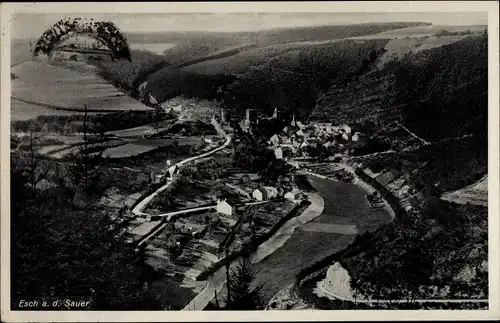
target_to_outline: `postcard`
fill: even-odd
[[[499,319],[499,247],[498,6],[493,2],[307,2],[2,3],[1,214],[2,246],[2,319],[7,322],[180,321],[238,321]]]

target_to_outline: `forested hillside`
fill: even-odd
[[[389,71],[393,72],[394,77],[392,90],[395,98],[395,104],[400,105],[405,123],[421,136],[432,141],[469,134],[481,134],[486,132],[487,116],[487,64],[488,60],[487,37],[481,36],[467,38],[453,44],[418,53],[412,56],[408,55],[401,60],[396,60],[390,64]]]
[[[251,69],[228,87],[224,102],[227,108],[236,113],[241,113],[244,109],[251,108],[268,115],[277,107],[286,115],[294,112],[299,116],[308,116],[313,109],[320,94],[328,88],[332,82],[342,83],[368,71],[377,58],[383,51],[386,40],[366,41],[345,41],[313,45],[289,51],[272,58],[266,63]]]
[[[488,294],[488,273],[487,208],[471,205],[459,206],[439,200],[439,196],[445,191],[461,188],[478,180],[487,173],[487,90],[487,36],[478,36],[465,39],[453,44],[407,56],[402,60],[392,62],[385,71],[390,95],[383,96],[393,107],[390,112],[399,114],[399,120],[416,134],[426,139],[430,143],[413,151],[398,154],[398,162],[411,179],[412,185],[424,195],[425,203],[419,206],[419,210],[381,230],[371,242],[371,247],[359,254],[344,261],[353,279],[351,286],[356,288],[363,294],[378,297],[400,298],[409,296],[431,298],[486,298]],[[382,158],[381,163],[386,167],[394,167]],[[366,114],[371,113],[367,104]],[[376,135],[384,134],[382,129]]]

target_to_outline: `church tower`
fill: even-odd
[[[296,127],[297,127],[297,124],[295,118],[295,114],[294,112],[292,119],[291,126]]]
[[[272,119],[278,119],[278,109],[277,106],[274,110],[274,112],[272,116]]]

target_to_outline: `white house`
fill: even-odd
[[[281,142],[280,137],[276,134],[274,135],[269,139],[269,143],[274,146],[278,146]]]
[[[355,132],[352,137],[353,138],[351,138],[353,142],[357,142],[359,139],[360,132],[359,134],[359,132]]]
[[[293,189],[285,194],[284,197],[289,200],[295,203],[301,202],[304,196],[304,195],[301,191],[297,189]]]
[[[346,141],[350,140],[349,139],[349,137],[347,133],[343,133],[342,135],[342,139]]]
[[[283,146],[275,149],[274,152],[277,159],[282,159],[290,157],[292,154],[292,148],[288,146]]]
[[[236,208],[235,204],[226,200],[227,199],[222,198],[217,200],[217,206],[216,208],[217,212],[227,215],[234,215],[236,212]]]
[[[265,186],[254,190],[252,195],[254,199],[258,200],[259,201],[264,201],[273,199],[277,197],[278,195],[278,190],[274,187]]]

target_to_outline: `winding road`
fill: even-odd
[[[161,187],[153,193],[145,198],[140,202],[133,208],[132,213],[137,216],[150,216],[150,214],[143,212],[143,209],[161,192],[168,188],[172,183],[172,179],[167,177],[167,183]],[[226,140],[224,144],[208,152],[195,156],[190,157],[179,162],[171,166],[178,169],[184,165],[188,163],[198,159],[207,157],[229,146],[231,142],[231,137],[226,135]],[[177,212],[183,213],[187,213],[189,210],[182,211]],[[190,213],[194,211],[190,208]]]

